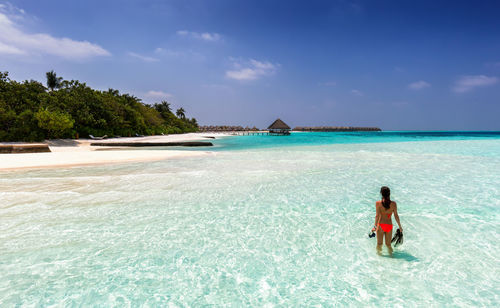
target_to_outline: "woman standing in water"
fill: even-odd
[[[377,230],[376,231],[377,237],[377,251],[381,252],[382,244],[385,237],[385,243],[390,253],[392,253],[391,241],[392,237],[392,231],[393,227],[391,217],[394,213],[394,217],[400,229],[401,233],[403,232],[403,228],[402,228],[397,210],[397,206],[396,202],[390,200],[390,190],[387,186],[382,186],[380,191],[382,198],[381,200],[376,202],[376,208],[375,225],[373,231]]]

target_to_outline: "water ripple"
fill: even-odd
[[[457,144],[447,153],[450,142],[408,142],[397,145],[391,144],[318,146],[268,150],[261,149],[219,154],[213,157],[135,164],[8,173],[0,179],[0,272],[0,306],[26,305],[39,306],[60,305],[127,306],[150,305],[198,306],[205,305],[230,306],[373,306],[377,305],[404,306],[444,305],[461,306],[498,306],[500,290],[498,252],[500,240],[499,206],[500,168],[498,155],[458,155]],[[375,253],[375,239],[368,239],[366,235],[374,220],[374,203],[383,184],[391,187],[405,230],[405,243],[390,256],[385,249],[380,257]],[[418,147],[433,147],[433,154]]]

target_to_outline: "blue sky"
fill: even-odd
[[[0,71],[9,71],[11,78],[18,80],[32,79],[45,81],[45,72],[53,70],[66,79],[77,79],[99,89],[113,88],[139,97],[148,103],[167,99],[175,108],[184,107],[189,117],[196,117],[201,125],[249,125],[264,128],[279,116],[291,126],[326,125],[377,126],[387,130],[425,129],[434,130],[500,130],[500,2],[496,1],[259,1],[237,1],[231,0],[195,1],[188,0],[172,1],[147,0],[95,1],[18,0],[8,2],[0,1]]]

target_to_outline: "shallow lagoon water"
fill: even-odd
[[[0,294],[0,306],[25,305],[82,305],[115,306],[147,304],[152,305],[196,306],[205,305],[261,306],[368,305],[499,306],[500,296],[500,140],[498,136],[463,136],[392,138],[380,141],[332,142],[330,137],[330,142],[317,142],[314,133],[310,142],[297,142],[287,137],[251,136],[216,140],[216,152],[211,156],[154,162],[80,168],[56,169],[2,173],[0,179]],[[381,185],[391,186],[393,200],[397,201],[405,235],[405,243],[390,256],[385,249],[381,257],[375,253],[375,240],[366,236],[374,221],[374,203]]]

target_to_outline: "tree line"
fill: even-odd
[[[199,126],[199,131],[202,132],[222,132],[243,131],[258,131],[259,129],[255,126],[251,128],[247,126],[245,127],[239,126],[219,125],[215,126],[211,125],[209,126]]]
[[[38,141],[55,138],[74,138],[105,135],[112,136],[125,136],[171,134],[199,131],[196,119],[186,117],[184,108],[179,108],[174,115],[170,103],[164,101],[150,105],[142,103],[141,99],[129,94],[120,94],[118,90],[110,89],[106,91],[96,90],[77,80],[68,81],[58,76],[52,71],[46,73],[47,79],[46,87],[40,82],[33,80],[18,82],[10,79],[7,72],[0,72],[0,141]]]

